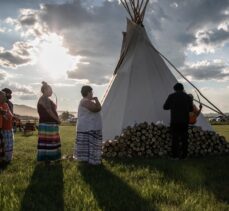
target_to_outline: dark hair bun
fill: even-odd
[[[47,82],[43,81],[42,82],[41,92],[44,93],[45,89],[48,89],[46,88],[50,87]]]
[[[1,90],[4,92],[10,94],[12,94],[12,90],[9,89],[9,88],[5,88]]]

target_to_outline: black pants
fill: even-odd
[[[169,127],[171,128],[172,142],[172,157],[177,158],[184,158],[187,156],[188,150],[188,124],[173,124]],[[181,147],[180,145],[181,142]]]

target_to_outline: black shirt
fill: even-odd
[[[185,93],[186,92],[181,92],[176,92],[174,93],[169,95],[165,103],[163,108],[166,110],[170,110],[171,112],[171,124],[188,124],[189,120],[189,112],[193,111],[193,104],[191,99],[190,96]]]
[[[38,102],[37,107],[38,112],[39,116],[39,123],[58,123],[56,119],[53,118],[48,111],[48,110],[52,110],[53,113],[58,117],[57,111],[56,110],[56,106],[49,98],[45,97],[42,96]],[[41,103],[41,101],[42,99],[43,103]]]

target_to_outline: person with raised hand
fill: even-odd
[[[74,154],[74,158],[80,161],[84,161],[90,164],[95,165],[101,164],[102,144],[102,121],[100,112],[101,110],[101,105],[97,97],[93,97],[93,89],[89,86],[83,86],[81,89],[82,98],[79,104],[78,108],[77,131],[75,149]]]

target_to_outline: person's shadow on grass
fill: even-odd
[[[60,211],[64,210],[63,189],[63,171],[61,163],[55,163],[55,164],[48,166],[41,164],[36,165],[35,169],[31,178],[30,184],[26,190],[21,204],[21,211],[29,211],[42,210],[40,211],[51,210]]]
[[[0,174],[5,171],[8,167],[9,163],[1,162],[0,163]]]
[[[118,176],[113,173],[103,165],[99,166],[92,166],[87,164],[79,164],[78,168],[85,182],[89,185],[92,192],[95,198],[96,199],[101,210],[113,210],[111,211],[119,210],[117,211],[124,210],[138,211],[145,210],[143,211],[152,210],[156,210],[156,208],[152,206],[152,201],[151,203],[146,199],[142,198],[140,194],[131,187],[124,181]]]

